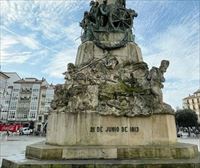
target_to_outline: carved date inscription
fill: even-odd
[[[129,127],[125,126],[121,127],[120,126],[108,127],[98,126],[96,127],[90,127],[90,132],[100,132],[98,133],[104,132],[111,133],[115,132],[113,133],[120,132],[124,133],[129,132],[139,132],[139,127],[135,126],[136,127]]]

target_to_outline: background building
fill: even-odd
[[[54,93],[54,87],[55,86],[51,85],[45,84],[47,85],[43,85],[41,86],[40,97],[40,103],[38,113],[36,125],[36,130],[39,131],[46,129],[47,122],[49,110],[50,110],[50,106],[52,99],[53,101]]]
[[[14,72],[0,72],[0,103],[1,101],[0,108],[0,121],[3,122],[27,124],[31,122],[35,124],[35,130],[42,131],[46,127],[48,115],[50,108],[51,101],[53,100],[54,94],[54,87],[51,83],[51,85],[43,78],[40,80],[36,78],[26,78],[22,79]]]
[[[8,121],[16,121],[20,122],[29,121],[36,121],[37,113],[39,104],[40,88],[40,87],[43,82],[47,82],[44,80],[39,80],[35,78],[27,78],[19,80],[15,82],[14,83],[13,91],[12,93],[9,111],[8,117]]]
[[[20,78],[19,75],[15,72],[0,72],[0,121],[3,122],[7,122],[9,107],[10,107],[10,103],[13,89],[14,82],[21,79]]]
[[[6,100],[5,101],[6,91],[7,85],[7,81],[9,78],[10,77],[5,74],[6,73],[0,72],[0,119],[3,121],[5,121],[7,117],[7,113],[5,107],[5,102]]]
[[[183,99],[183,108],[186,109],[190,109],[194,111],[195,111],[198,116],[198,122],[200,122],[200,89],[198,89],[198,90],[191,95],[190,95],[187,97]]]

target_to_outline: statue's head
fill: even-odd
[[[73,63],[69,63],[67,67],[67,70],[69,73],[75,70],[75,65]]]
[[[159,68],[161,71],[162,72],[166,72],[167,69],[169,65],[169,61],[167,60],[163,60],[162,59],[161,64]]]
[[[87,16],[89,13],[90,12],[86,11],[84,12],[84,16]]]
[[[58,84],[55,86],[55,93],[57,94],[62,90],[63,86],[64,85]]]
[[[90,6],[96,5],[95,4],[95,2],[93,0],[90,2]]]
[[[136,10],[128,9],[128,11],[132,17],[137,17],[139,15],[134,11]]]
[[[103,0],[103,3],[106,4],[107,4],[107,0]]]
[[[99,2],[97,0],[95,3],[96,8],[97,7],[99,6]]]

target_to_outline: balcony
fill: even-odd
[[[31,94],[32,93],[32,89],[31,88],[29,89],[25,88],[27,89],[21,89],[21,93],[23,94],[23,93],[27,94]]]

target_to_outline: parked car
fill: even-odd
[[[189,133],[187,132],[183,132],[182,135],[183,138],[187,138],[189,135]]]
[[[189,136],[189,133],[187,132],[180,131],[177,133],[177,137],[181,137],[185,138]]]
[[[29,127],[24,127],[20,130],[20,134],[23,135],[30,135],[32,133],[32,129],[29,129]]]

